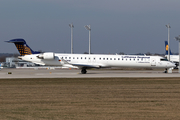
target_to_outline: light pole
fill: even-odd
[[[169,24],[165,26],[168,28],[168,59],[170,62],[170,42],[169,41],[170,37],[169,32],[169,28],[171,28]]]
[[[179,69],[178,67],[179,71],[180,74],[180,34],[179,36],[174,38],[178,41],[179,41]]]
[[[73,31],[74,25],[72,24],[74,23],[70,24],[69,25],[71,29],[71,54],[73,54]]]
[[[89,54],[91,54],[91,39],[90,34],[91,30],[90,25],[85,25],[87,26],[83,26],[88,30],[89,30]]]

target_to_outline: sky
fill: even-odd
[[[0,53],[19,53],[14,45],[14,44],[4,42],[12,39],[19,38],[25,39],[28,45],[34,50],[40,50],[46,52],[71,53],[71,30],[69,26],[70,22],[74,24],[73,33],[73,43],[74,53],[83,53],[89,51],[89,31],[85,29],[85,25],[91,25],[91,52],[97,54],[101,53],[104,54],[113,54],[123,52],[126,54],[147,53],[147,52],[154,53],[165,53],[164,41],[168,39],[168,28],[164,25],[170,24],[170,47],[172,52],[178,52],[178,43],[174,38],[180,35],[180,14],[179,16],[180,8],[180,0],[0,0]]]

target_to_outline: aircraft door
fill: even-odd
[[[156,66],[156,59],[153,58],[151,62],[151,66]]]

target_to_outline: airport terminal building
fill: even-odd
[[[4,67],[11,68],[24,67],[31,67],[40,66],[33,63],[21,60],[16,57],[7,57],[6,60],[6,62],[1,63],[1,66]]]

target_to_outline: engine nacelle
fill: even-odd
[[[50,60],[55,58],[55,56],[53,52],[48,52],[44,53],[40,55],[36,56],[41,59],[45,59]]]

